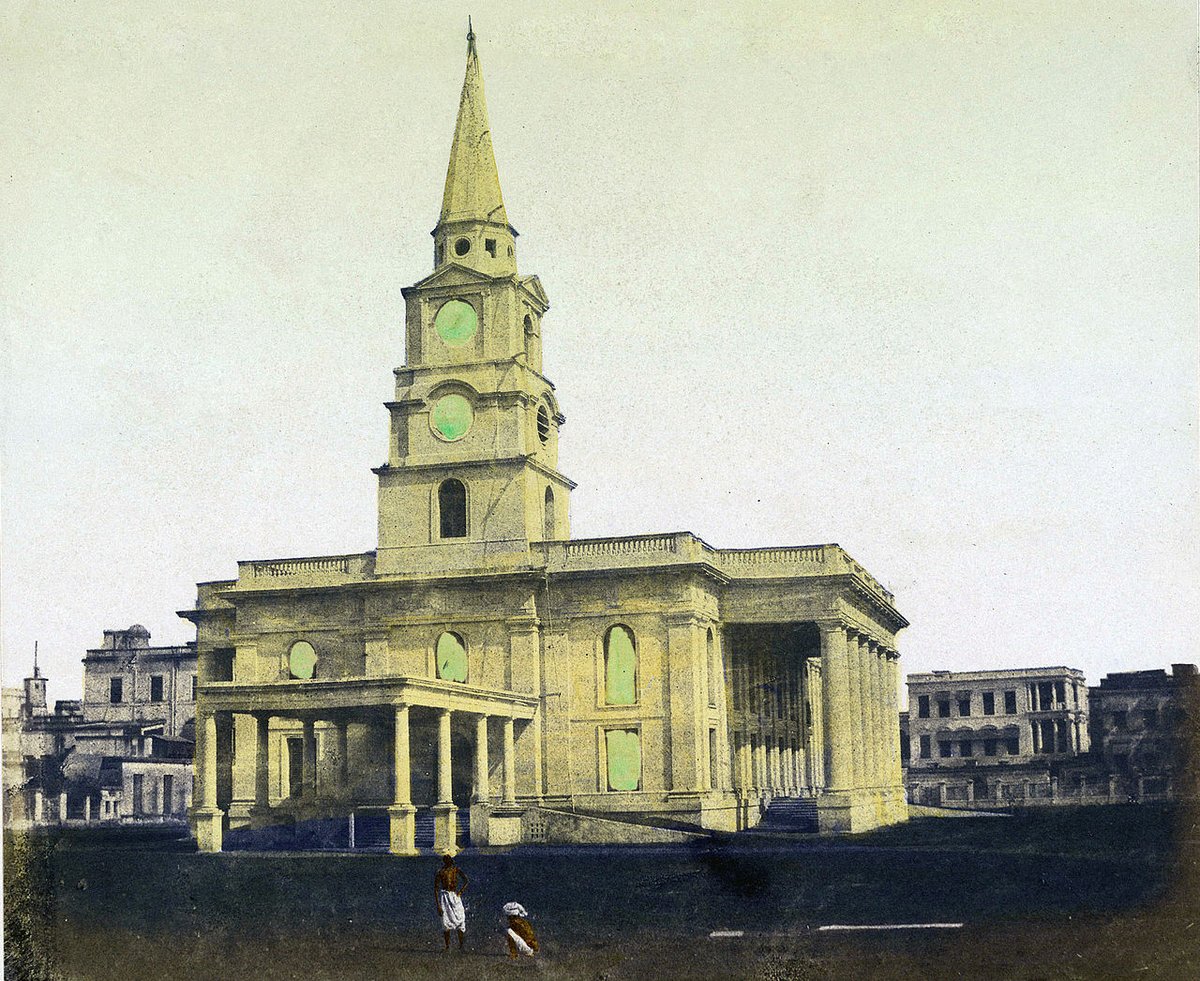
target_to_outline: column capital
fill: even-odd
[[[826,617],[818,619],[814,621],[821,633],[832,633],[836,631],[841,631],[847,633],[851,632],[851,627],[849,621],[842,617],[838,616],[836,617]]]
[[[664,619],[668,627],[685,627],[700,626],[709,622],[709,619],[694,611],[682,611],[667,614]]]

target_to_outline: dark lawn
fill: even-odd
[[[459,862],[468,875],[468,953],[443,954],[431,888],[436,858],[400,859],[383,856],[196,854],[189,843],[149,834],[66,833],[5,840],[6,976],[85,978],[321,978],[500,977],[521,970],[569,978],[1078,977],[1200,978],[1200,912],[1184,883],[1196,881],[1195,829],[1173,836],[1176,815],[1163,807],[1122,807],[1035,811],[1004,819],[927,819],[849,839],[737,837],[699,847],[600,849],[520,849],[502,854],[464,853]],[[502,905],[512,899],[527,905],[545,949],[537,961],[511,964],[502,956]],[[906,923],[933,921],[965,922],[964,930],[831,935],[815,929],[822,924]],[[709,939],[712,930],[746,930],[740,939]]]

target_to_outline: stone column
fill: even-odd
[[[478,715],[476,719],[475,733],[474,782],[473,801],[486,803],[490,801],[489,785],[488,738],[488,720],[486,715]]]
[[[303,798],[310,803],[316,800],[318,781],[317,774],[317,749],[316,742],[315,721],[312,717],[303,719],[303,774],[302,778]]]
[[[848,649],[847,630],[840,620],[820,621],[821,668],[823,701],[823,724],[825,791],[818,802],[820,828],[825,831],[851,831],[852,789],[854,778],[854,759],[851,732],[851,680]]]
[[[546,691],[564,691],[561,687],[543,682],[542,652],[543,638],[539,620],[533,616],[510,617],[506,622],[509,634],[511,687],[513,691],[539,696]],[[544,712],[555,711],[558,724],[567,725],[568,714],[563,696],[545,700],[533,721],[526,723],[520,736],[521,754],[513,757],[515,786],[520,786],[523,797],[540,798],[543,793],[543,750],[542,717]],[[554,651],[570,651],[565,630],[553,637],[546,635],[545,644]],[[560,655],[558,661],[569,661],[569,655]],[[560,758],[556,762],[561,765],[564,761]],[[517,798],[514,789],[513,802]]]
[[[58,808],[58,819],[60,823],[65,824],[67,820],[68,807],[67,804],[67,792],[64,790],[59,793]]]
[[[254,759],[255,763],[254,808],[254,824],[260,826],[268,823],[270,799],[269,764],[269,737],[270,716],[264,713],[255,717]]]
[[[349,787],[348,752],[348,724],[343,718],[333,722],[334,742],[334,749],[336,760],[334,775],[335,786],[339,795],[348,795]]]
[[[232,714],[232,722],[231,797],[229,808],[228,823],[231,828],[243,828],[250,824],[250,813],[254,806],[255,790],[255,721],[252,715],[238,712]]]
[[[696,794],[705,786],[701,768],[705,754],[703,743],[707,736],[706,728],[700,724],[707,707],[700,670],[705,646],[699,643],[700,635],[698,621],[690,615],[668,617],[667,622],[667,696],[669,700],[669,728],[670,790],[672,794]]]
[[[196,722],[195,768],[197,781],[193,792],[198,801],[192,812],[193,831],[197,841],[198,849],[203,852],[220,852],[222,845],[222,829],[224,814],[216,805],[217,795],[217,728],[215,712],[198,712]]]
[[[485,845],[489,843],[489,817],[491,809],[489,782],[488,733],[488,717],[484,714],[476,716],[474,755],[472,802],[469,812],[470,834],[473,845]]]
[[[84,808],[84,819],[85,823],[90,823],[92,810],[91,806],[92,800],[90,794],[85,797]]]
[[[502,803],[506,806],[516,806],[516,769],[514,727],[514,720],[510,717],[505,717],[503,727],[503,776]]]
[[[452,767],[451,712],[448,708],[439,711],[438,744],[438,794],[437,803],[433,806],[435,849],[440,854],[454,854],[457,850],[457,809],[453,803],[452,794]]]
[[[43,821],[44,815],[44,797],[43,790],[39,787],[34,787],[33,814],[33,822],[38,825]]]
[[[415,845],[415,809],[411,801],[411,778],[409,705],[399,705],[394,708],[393,780],[393,802],[389,809],[389,851],[393,854],[414,855],[417,851]]]

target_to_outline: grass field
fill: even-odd
[[[924,820],[851,838],[734,836],[697,846],[625,848],[527,848],[500,853],[466,852],[459,862],[468,875],[468,952],[444,954],[431,891],[436,858],[400,859],[383,855],[247,854],[198,855],[187,842],[147,833],[65,832],[5,838],[6,978],[495,978],[529,970],[548,977],[600,979],[647,978],[1200,978],[1200,910],[1196,904],[1198,832],[1171,809],[1144,805],[1032,811],[1007,818]],[[501,905],[513,899],[528,907],[544,947],[535,961],[511,963],[503,956]],[[962,921],[963,929],[843,933],[821,931],[820,926]],[[715,930],[744,935],[711,938]]]

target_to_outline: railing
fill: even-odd
[[[263,580],[299,579],[312,580],[329,579],[337,581],[368,576],[373,570],[373,553],[311,557],[291,559],[246,561],[239,563],[239,584],[251,580]]]
[[[580,557],[673,553],[678,551],[676,534],[630,538],[587,540],[565,543],[565,554],[567,558]]]
[[[720,555],[726,564],[743,564],[760,565],[790,562],[815,563],[825,563],[825,546],[799,546],[801,547],[728,550],[721,550]]]
[[[255,578],[264,577],[275,578],[326,572],[349,573],[349,557],[333,557],[334,558],[288,560],[273,562],[255,562],[251,564],[252,573]]]

